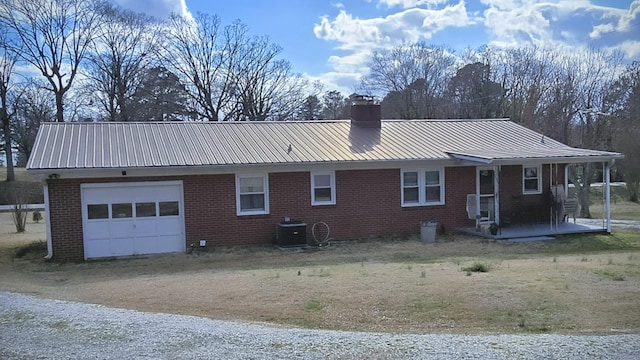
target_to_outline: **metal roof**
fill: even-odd
[[[247,165],[272,164],[431,160],[459,158],[488,163],[499,160],[514,159],[593,159],[622,157],[616,153],[572,148],[505,119],[484,120],[383,120],[380,129],[361,128],[351,125],[349,121],[261,122],[153,122],[45,123],[41,125],[27,167],[31,170],[64,169],[116,169],[151,167]]]

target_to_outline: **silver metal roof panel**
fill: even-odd
[[[383,120],[380,129],[360,128],[346,121],[268,122],[207,122],[45,123],[41,124],[27,168],[31,170],[62,169],[101,169],[153,167],[311,163],[336,162],[439,160],[459,157],[497,160],[520,159],[601,158],[616,158],[622,155],[615,153],[572,148],[505,119],[485,120]]]

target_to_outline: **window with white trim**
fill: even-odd
[[[311,172],[311,201],[312,205],[332,205],[336,203],[335,176],[335,172],[331,171],[325,172]]]
[[[262,175],[236,175],[236,192],[237,214],[241,215],[269,214],[268,184],[268,174]]]
[[[541,194],[541,166],[539,165],[537,166],[523,166],[523,194]]]
[[[402,206],[440,205],[444,204],[444,169],[432,170],[420,169],[422,170],[403,170],[401,174],[402,198]]]

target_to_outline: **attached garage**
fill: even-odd
[[[85,259],[171,252],[181,252],[185,250],[183,188],[182,181],[160,181],[156,182],[96,183],[81,185],[84,249]]]

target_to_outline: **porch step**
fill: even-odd
[[[511,242],[518,243],[524,242],[539,241],[553,240],[556,238],[552,236],[534,236],[532,237],[527,237],[511,239]]]

